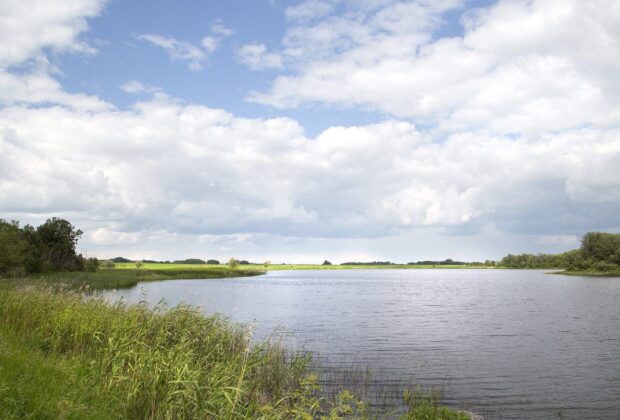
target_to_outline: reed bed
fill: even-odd
[[[182,305],[169,309],[162,307],[149,308],[144,305],[109,304],[76,292],[61,292],[32,287],[23,288],[0,287],[0,341],[8,344],[0,348],[0,407],[5,417],[173,419],[208,418],[237,419],[261,418],[270,419],[359,418],[373,417],[365,403],[346,390],[330,397],[321,392],[318,376],[310,369],[311,355],[303,352],[291,352],[272,342],[251,344],[251,330],[215,316],[205,316],[194,308]],[[413,419],[468,419],[465,415],[441,407],[436,399],[430,399],[418,390],[405,391],[406,411],[402,417]],[[44,396],[46,386],[54,389]]]
[[[256,270],[242,270],[232,269],[225,266],[216,267],[165,269],[102,269],[92,272],[85,271],[79,272],[54,272],[24,277],[6,278],[1,281],[7,285],[16,286],[30,285],[56,289],[70,289],[74,290],[83,289],[96,290],[130,288],[135,286],[140,282],[179,279],[202,279],[225,278],[252,276],[264,274],[264,271]]]

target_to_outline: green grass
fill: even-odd
[[[620,277],[620,272],[611,271],[607,272],[595,271],[572,271],[564,270],[562,271],[556,271],[548,273],[550,274],[554,274],[574,276],[599,277]]]
[[[57,272],[20,278],[0,279],[0,283],[4,283],[12,285],[31,285],[57,288],[72,289],[87,288],[92,290],[134,287],[138,282],[167,280],[174,279],[204,279],[249,276],[259,275],[265,273],[256,269],[237,270],[224,266],[210,266],[197,269],[179,267],[162,269],[157,267],[153,269],[146,268],[136,269],[101,269],[95,272]]]
[[[40,419],[52,418],[83,419],[87,418],[100,419],[113,418],[117,413],[109,406],[109,399],[105,392],[99,388],[94,380],[90,377],[79,359],[69,357],[63,358],[50,357],[27,341],[18,338],[12,333],[3,328],[0,332],[0,409],[3,419],[35,418]]]
[[[0,293],[0,317],[3,321],[0,331],[3,337],[19,337],[20,343],[12,341],[12,348],[23,349],[22,355],[38,355],[28,369],[32,369],[31,381],[26,377],[19,388],[4,386],[0,412],[14,412],[18,415],[36,413],[37,407],[55,419],[54,407],[63,406],[62,399],[67,399],[66,406],[78,413],[83,398],[103,392],[114,417],[131,418],[253,418],[264,412],[277,414],[295,409],[309,411],[315,403],[311,392],[305,393],[307,357],[303,354],[288,355],[280,347],[264,344],[250,347],[248,331],[214,316],[205,318],[195,309],[185,306],[164,310],[160,308],[150,309],[143,306],[108,305],[102,301],[84,298],[78,294],[32,290],[24,291],[4,288]],[[9,352],[2,359],[3,378],[10,383],[23,374],[10,366],[28,365],[30,359],[19,360],[20,351]],[[51,395],[40,391],[48,385],[57,390]],[[75,387],[74,395],[63,392],[66,383],[68,388]],[[12,401],[28,401],[16,410]],[[26,382],[34,382],[33,391],[26,391]]]
[[[211,418],[238,419],[260,418],[271,419],[365,418],[369,416],[366,404],[344,390],[335,398],[326,398],[318,385],[318,377],[309,370],[310,355],[304,353],[289,352],[269,342],[250,345],[250,335],[247,329],[216,316],[205,317],[195,308],[180,306],[171,309],[151,308],[141,305],[110,304],[73,292],[58,292],[31,287],[15,287],[0,283],[0,411],[4,418],[128,418],[170,419]],[[405,394],[406,419],[463,420],[465,415],[440,406],[438,398],[411,391]]]

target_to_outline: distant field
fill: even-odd
[[[320,270],[359,269],[430,269],[434,268],[447,269],[456,269],[485,268],[485,267],[462,265],[408,265],[404,264],[384,265],[323,265],[301,264],[273,264],[266,266],[259,264],[250,264],[248,265],[239,265],[237,269],[242,270]],[[203,270],[229,270],[228,266],[224,264],[219,265],[199,264],[152,263],[144,263],[141,269],[156,270],[194,270],[198,271]],[[121,269],[136,269],[135,263],[116,263],[114,268]]]

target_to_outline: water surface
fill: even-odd
[[[534,270],[413,270],[351,270],[273,271],[263,276],[232,279],[182,280],[142,283],[133,289],[105,292],[105,299],[137,302],[146,298],[152,304],[164,299],[170,306],[182,302],[200,306],[207,313],[219,313],[236,321],[254,324],[256,337],[265,338],[278,330],[288,346],[318,352],[327,364],[348,366],[361,364],[391,378],[428,385],[443,385],[448,405],[467,408],[497,419],[553,419],[560,410],[564,419],[620,419],[620,279],[557,276]]]

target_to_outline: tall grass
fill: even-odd
[[[94,272],[55,272],[37,275],[7,279],[2,279],[3,282],[13,286],[30,285],[49,287],[57,289],[82,289],[87,288],[93,290],[127,288],[133,287],[139,282],[175,279],[206,279],[251,276],[264,274],[264,271],[256,270],[237,270],[222,266],[220,267],[206,267],[199,269],[178,268],[174,269],[101,269]]]
[[[96,377],[98,385],[112,398],[110,405],[118,408],[118,414],[127,418],[195,418],[217,416],[232,418],[254,417],[265,410],[275,413],[286,411],[297,404],[302,395],[289,395],[290,390],[300,390],[306,374],[307,355],[292,354],[285,357],[282,350],[266,344],[250,347],[248,331],[230,324],[216,316],[205,317],[191,307],[181,306],[168,310],[160,308],[150,309],[139,305],[127,306],[122,304],[110,305],[98,300],[84,298],[72,293],[59,294],[36,290],[23,291],[1,290],[0,295],[0,313],[2,328],[27,340],[30,345],[43,353],[57,357],[78,357],[89,366],[88,375]]]
[[[118,303],[113,305],[72,292],[59,293],[32,287],[24,289],[0,287],[0,337],[12,337],[14,352],[0,351],[0,410],[18,417],[57,417],[64,418],[103,417],[165,419],[213,418],[236,419],[259,418],[363,418],[369,416],[366,404],[344,390],[334,398],[327,398],[321,393],[317,376],[309,370],[310,354],[286,351],[282,347],[269,342],[251,345],[251,330],[231,323],[217,316],[204,317],[197,309],[183,305],[170,309]],[[70,378],[74,386],[85,390],[43,405],[33,402],[42,395],[25,396],[29,390],[13,386],[14,378],[22,378],[27,369],[33,369],[38,379],[25,387],[46,386],[46,379],[38,377],[37,371],[61,378],[47,385],[55,387],[62,383],[62,378]],[[467,419],[466,415],[448,410],[417,393],[415,398],[405,396],[408,409],[404,417],[412,419]],[[16,369],[15,365],[26,361],[16,356],[20,347],[35,365]],[[91,401],[96,411],[84,412],[84,401]],[[101,403],[102,398],[107,402],[103,410]],[[15,401],[27,402],[19,406]],[[8,372],[8,379],[1,379]]]

